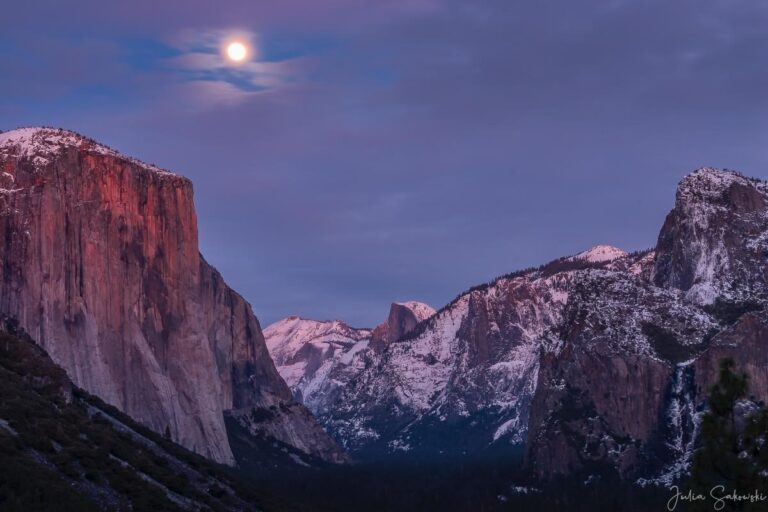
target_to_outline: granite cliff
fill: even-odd
[[[218,272],[200,256],[192,184],[188,179],[128,157],[73,132],[44,128],[29,128],[0,133],[0,257],[2,277],[0,288],[0,313],[18,320],[19,326],[41,345],[78,386],[106,401],[157,432],[167,433],[180,444],[217,461],[230,464],[235,463],[224,420],[225,413],[241,420],[255,433],[260,432],[332,461],[344,459],[333,442],[322,432],[312,416],[292,400],[291,393],[269,357],[260,326],[247,301],[228,287]],[[269,420],[255,424],[248,419],[261,410],[271,411]]]

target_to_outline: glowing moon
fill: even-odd
[[[235,41],[228,44],[226,50],[227,57],[231,60],[235,62],[242,62],[247,56],[248,50],[244,44],[240,42]]]

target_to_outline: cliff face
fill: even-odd
[[[768,203],[768,187],[766,183],[731,172],[712,169],[701,169],[683,178],[677,189],[675,207],[667,217],[659,235],[653,279],[658,286],[683,290],[689,300],[701,304],[711,304],[718,300],[729,303],[742,303],[746,301],[766,300],[768,296],[768,268],[765,263],[765,255],[768,248],[768,218],[766,211]]]
[[[576,278],[562,322],[554,336],[544,346],[530,423],[528,455],[531,468],[540,476],[588,470],[598,464],[608,464],[626,475],[640,475],[647,466],[659,465],[652,453],[654,444],[665,435],[662,428],[671,410],[670,393],[677,370],[704,347],[702,342],[719,324],[696,306],[685,302],[682,292],[658,288],[647,282],[643,271],[636,275],[618,267],[585,271]],[[648,265],[651,255],[639,265],[640,269]]]
[[[219,462],[234,463],[224,423],[224,410],[239,411],[291,403],[291,394],[270,360],[259,325],[248,304],[225,284],[220,275],[199,254],[192,186],[187,179],[128,158],[71,132],[46,129],[24,129],[0,134],[0,165],[4,187],[0,193],[0,258],[2,265],[0,312],[12,317],[64,368],[77,385],[107,401],[158,432],[169,431],[173,440]],[[300,414],[284,417],[272,428],[274,437],[297,437],[297,430],[316,437],[318,428],[311,417]],[[309,450],[331,456],[334,444],[327,438]]]
[[[581,276],[567,307],[567,312],[553,343],[545,344],[531,420],[531,434],[528,440],[528,462],[539,476],[585,470],[607,463],[626,476],[639,477],[639,482],[669,484],[684,474],[691,463],[700,414],[709,386],[717,380],[718,363],[722,357],[734,357],[738,369],[752,374],[751,393],[756,400],[768,400],[768,362],[765,357],[766,325],[765,317],[768,226],[768,206],[765,183],[727,171],[701,169],[685,177],[678,186],[675,205],[660,231],[656,251],[631,272],[592,271]]]
[[[382,351],[387,345],[398,340],[415,329],[417,324],[433,315],[436,311],[426,304],[413,301],[405,303],[391,303],[390,310],[387,321],[379,325],[373,330],[371,338],[370,347],[376,351]]]
[[[234,485],[227,471],[138,424],[126,415],[73,385],[65,371],[53,363],[49,356],[25,334],[17,331],[15,322],[2,317],[0,321],[0,421],[0,438],[2,445],[3,510],[65,510],[82,512],[142,510],[212,510],[243,512],[257,510],[242,486]],[[290,468],[291,458],[303,455],[272,448],[273,441],[261,446],[262,458],[270,460],[270,472],[276,461]]]

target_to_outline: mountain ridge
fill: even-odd
[[[768,254],[768,184],[732,171],[702,168],[682,178],[677,190],[675,204],[660,231],[656,248],[629,253],[603,245],[572,256],[565,256],[536,267],[514,271],[467,290],[382,350],[359,350],[335,377],[339,383],[313,410],[330,433],[356,457],[378,460],[399,454],[417,458],[508,449],[511,455],[522,452],[521,461],[542,479],[606,466],[627,478],[658,482],[681,477],[687,468],[706,386],[714,377],[711,340],[746,313],[763,310],[768,304],[765,254]],[[718,354],[729,354],[748,364],[741,351],[758,351],[751,329],[759,329],[759,322],[745,323],[739,334],[741,349],[718,344]],[[768,379],[765,366],[751,365],[757,383]],[[768,401],[768,391],[761,383],[756,390],[759,398]]]

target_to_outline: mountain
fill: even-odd
[[[358,458],[381,459],[398,455],[417,459],[505,453],[520,459],[531,474],[546,479],[564,475],[595,475],[607,470],[644,485],[668,483],[682,476],[690,465],[707,388],[715,381],[719,358],[731,356],[753,375],[752,393],[755,400],[768,400],[768,366],[764,355],[768,297],[768,184],[733,172],[704,168],[685,177],[678,186],[674,208],[666,218],[654,249],[632,253],[604,245],[533,268],[512,273],[466,291],[392,343],[357,350],[342,364],[332,365],[325,384],[315,386],[309,406],[331,434]]]
[[[296,316],[292,316],[265,327],[264,334],[268,349],[279,372],[298,399],[302,399],[304,389],[308,387],[322,365],[328,361],[337,359],[344,355],[366,347],[371,335],[371,329],[355,329],[340,321],[319,321],[304,319]]]
[[[75,385],[111,404],[156,432],[168,433],[175,442],[216,461],[232,465],[237,460],[232,451],[225,416],[255,436],[264,435],[324,459],[338,461],[345,457],[305,408],[292,400],[290,391],[270,359],[258,321],[244,299],[228,287],[218,272],[200,256],[192,184],[188,179],[128,157],[71,131],[44,128],[27,128],[0,133],[0,257],[2,264],[0,314],[13,318],[67,373]]]
[[[434,309],[423,303],[414,301],[392,303],[387,320],[372,329],[355,329],[340,321],[318,321],[292,316],[271,324],[264,330],[267,346],[279,372],[291,388],[297,400],[301,401],[315,414],[327,414],[344,386],[358,375],[363,368],[359,364],[361,356],[370,352],[378,353],[415,329],[419,323],[434,314]]]
[[[545,347],[531,422],[535,427],[528,444],[532,467],[541,474],[568,473],[606,462],[624,475],[637,476],[647,468],[655,468],[650,478],[641,477],[640,483],[667,483],[682,475],[690,463],[707,388],[717,380],[716,369],[720,358],[732,355],[753,378],[752,392],[758,400],[768,400],[768,366],[764,365],[762,327],[766,298],[768,216],[766,183],[734,172],[703,168],[687,176],[678,185],[674,210],[666,218],[652,259],[633,277],[602,271],[590,271],[581,281],[554,342]]]

